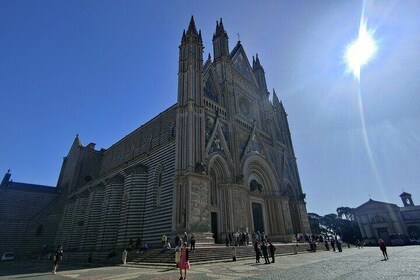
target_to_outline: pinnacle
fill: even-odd
[[[216,30],[214,34],[214,38],[215,36],[219,36],[225,34],[226,34],[226,32],[223,25],[222,18],[220,18],[220,21],[216,21]]]
[[[196,27],[194,20],[194,18],[192,15],[191,18],[188,28],[187,33],[187,35],[191,34],[198,35]]]
[[[273,101],[275,104],[280,103],[276,93],[273,87]]]

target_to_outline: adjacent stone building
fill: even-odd
[[[286,113],[273,89],[271,102],[264,71],[257,54],[252,58],[252,66],[240,41],[229,52],[228,36],[222,21],[217,22],[213,40],[213,60],[210,55],[203,61],[203,44],[201,31],[197,31],[193,17],[183,33],[179,50],[178,91],[178,102],[107,149],[96,150],[94,142],[84,146],[77,135],[68,154],[64,159],[56,190],[56,198],[49,205],[50,209],[55,209],[61,216],[56,228],[48,228],[56,234],[49,244],[62,244],[68,251],[87,252],[107,252],[113,249],[121,250],[133,239],[157,244],[163,234],[171,235],[185,231],[198,233],[212,232],[216,242],[223,242],[227,231],[264,232],[277,241],[291,241],[296,233],[310,233],[306,208]],[[41,210],[29,226],[35,228],[52,219],[50,211]]]
[[[383,239],[385,242],[390,243],[393,236],[399,235],[404,239],[420,239],[420,206],[414,205],[411,194],[404,192],[400,195],[402,200],[404,207],[400,207],[395,204],[377,201],[371,199],[355,209],[355,213],[362,235],[362,236],[366,243],[376,244],[379,238]]]

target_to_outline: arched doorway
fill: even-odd
[[[415,239],[419,239],[420,237],[420,228],[416,226],[412,225],[407,228],[407,231],[409,238]]]
[[[208,195],[209,199],[211,216],[210,219],[211,233],[212,231],[215,242],[221,242],[221,232],[223,229],[221,228],[222,222],[220,221],[224,218],[221,212],[221,206],[225,200],[223,194],[220,190],[220,184],[226,183],[226,178],[230,177],[230,174],[227,163],[223,157],[219,155],[216,155],[210,160],[209,165],[209,169],[208,174],[210,178],[210,186]]]

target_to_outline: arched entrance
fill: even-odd
[[[419,239],[420,237],[420,228],[416,226],[412,225],[407,228],[407,231],[409,238],[415,239]]]
[[[230,177],[230,173],[228,167],[228,165],[223,157],[219,155],[215,155],[209,162],[209,169],[208,174],[210,178],[209,200],[211,212],[210,223],[211,231],[213,235],[215,242],[220,242],[221,240],[222,223],[223,216],[221,210],[221,206],[226,199],[224,198],[219,185],[226,182],[226,178]]]
[[[254,226],[253,231],[262,233],[265,232],[264,225],[264,221],[262,204],[257,202],[252,202],[252,206],[253,224]]]

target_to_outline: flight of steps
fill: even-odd
[[[232,260],[233,247],[228,247],[215,244],[202,247],[197,247],[195,252],[189,252],[189,259],[191,263],[207,262],[212,261],[227,261]],[[129,264],[155,263],[166,264],[175,264],[175,250],[171,249],[163,252],[159,249],[151,249],[139,254],[134,251],[129,252],[127,260]],[[276,248],[276,255],[292,254],[302,252],[307,252],[309,248],[308,243],[302,243],[297,246],[295,242],[288,244],[275,244]],[[236,259],[255,258],[255,252],[253,246],[238,246],[234,247],[236,250]],[[321,244],[317,244],[317,250],[323,250],[326,248]]]

